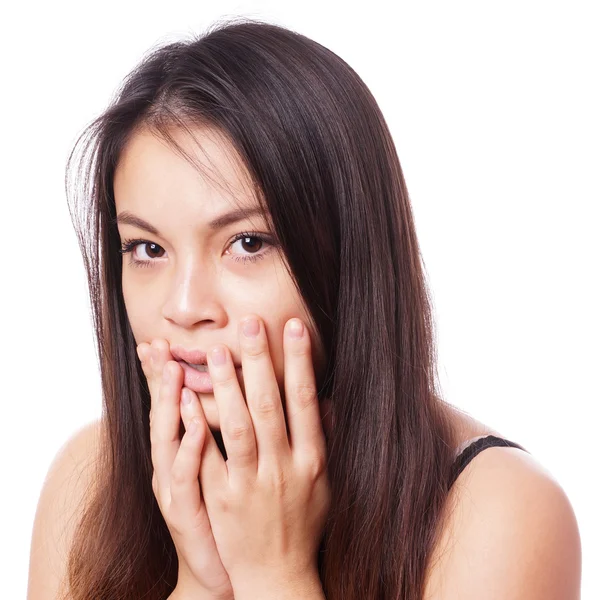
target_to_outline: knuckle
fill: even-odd
[[[213,389],[218,389],[224,391],[228,391],[235,388],[238,383],[236,378],[228,376],[221,379],[213,379]]]
[[[168,342],[163,338],[161,338],[156,340],[156,347],[160,356],[165,354],[168,352],[169,348]]]
[[[256,410],[260,415],[265,416],[269,416],[278,414],[281,404],[280,400],[275,399],[271,394],[263,394],[259,395],[255,403]]]
[[[259,341],[253,344],[248,344],[245,348],[245,353],[248,358],[252,361],[259,361],[265,358],[268,354],[268,348],[265,342]]]
[[[227,428],[227,433],[229,438],[234,441],[238,440],[242,440],[246,438],[250,435],[251,428],[248,423],[230,423]]]
[[[174,464],[171,470],[171,484],[175,486],[181,486],[187,483],[188,479],[188,474],[186,470],[180,465]]]
[[[272,488],[275,489],[278,495],[284,495],[290,483],[285,471],[279,469],[275,469],[270,471],[268,475],[269,483]]]
[[[304,472],[310,480],[317,480],[322,476],[326,469],[326,460],[320,453],[316,451],[305,452],[302,463]]]
[[[293,392],[296,403],[302,408],[311,405],[317,401],[317,391],[316,387],[313,383],[299,382],[294,385]]]
[[[181,538],[184,536],[186,528],[175,518],[168,518],[170,519],[165,518],[165,521],[167,521],[169,530],[174,538]]]
[[[159,452],[159,448],[164,445],[170,443],[174,441],[172,436],[161,430],[156,426],[151,432],[150,440],[156,451]]]
[[[213,503],[215,507],[217,514],[227,514],[231,512],[232,508],[232,504],[229,498],[223,495],[217,494],[213,499]]]

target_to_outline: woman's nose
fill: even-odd
[[[219,322],[225,317],[225,312],[220,300],[220,293],[217,280],[213,269],[208,266],[201,267],[190,260],[179,272],[175,273],[171,282],[163,308],[163,316],[183,327],[190,327],[198,322],[207,320]]]

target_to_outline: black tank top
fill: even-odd
[[[514,447],[529,453],[525,448],[518,444],[503,438],[492,435],[488,435],[477,439],[462,450],[455,460],[452,469],[452,475],[448,487],[450,487],[468,464],[475,456],[487,448],[499,446],[506,447]]]

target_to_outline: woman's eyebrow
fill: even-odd
[[[217,217],[208,223],[208,228],[212,230],[217,230],[225,227],[231,224],[251,217],[257,215],[262,215],[262,210],[258,207],[244,208],[234,210],[228,213],[223,214]],[[162,237],[158,229],[141,218],[128,211],[122,211],[112,223],[127,224],[142,229],[154,235]]]

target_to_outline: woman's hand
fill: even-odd
[[[189,390],[190,404],[180,403],[183,381],[183,368],[172,358],[167,340],[153,340],[152,345],[143,343],[138,346],[138,353],[151,395],[150,434],[154,471],[152,481],[153,491],[177,550],[179,569],[177,587],[178,593],[185,593],[201,600],[210,599],[233,600],[233,592],[229,578],[219,556],[198,481],[202,451],[206,434],[204,418],[197,395]],[[180,419],[182,418],[186,431],[180,442]],[[192,434],[192,423],[200,424]]]
[[[318,584],[317,554],[330,503],[330,493],[326,465],[326,444],[318,401],[308,332],[298,319],[287,322],[284,335],[285,405],[289,430],[289,441],[284,415],[284,409],[270,356],[264,325],[258,317],[241,323],[240,334],[241,359],[246,400],[241,391],[229,350],[221,344],[208,353],[208,365],[218,409],[221,431],[227,455],[225,462],[205,420],[200,435],[206,438],[200,470],[200,482],[218,552],[230,579],[236,597],[261,597],[262,590],[296,589],[302,598],[302,590]],[[300,323],[300,335],[295,337],[292,325]]]

